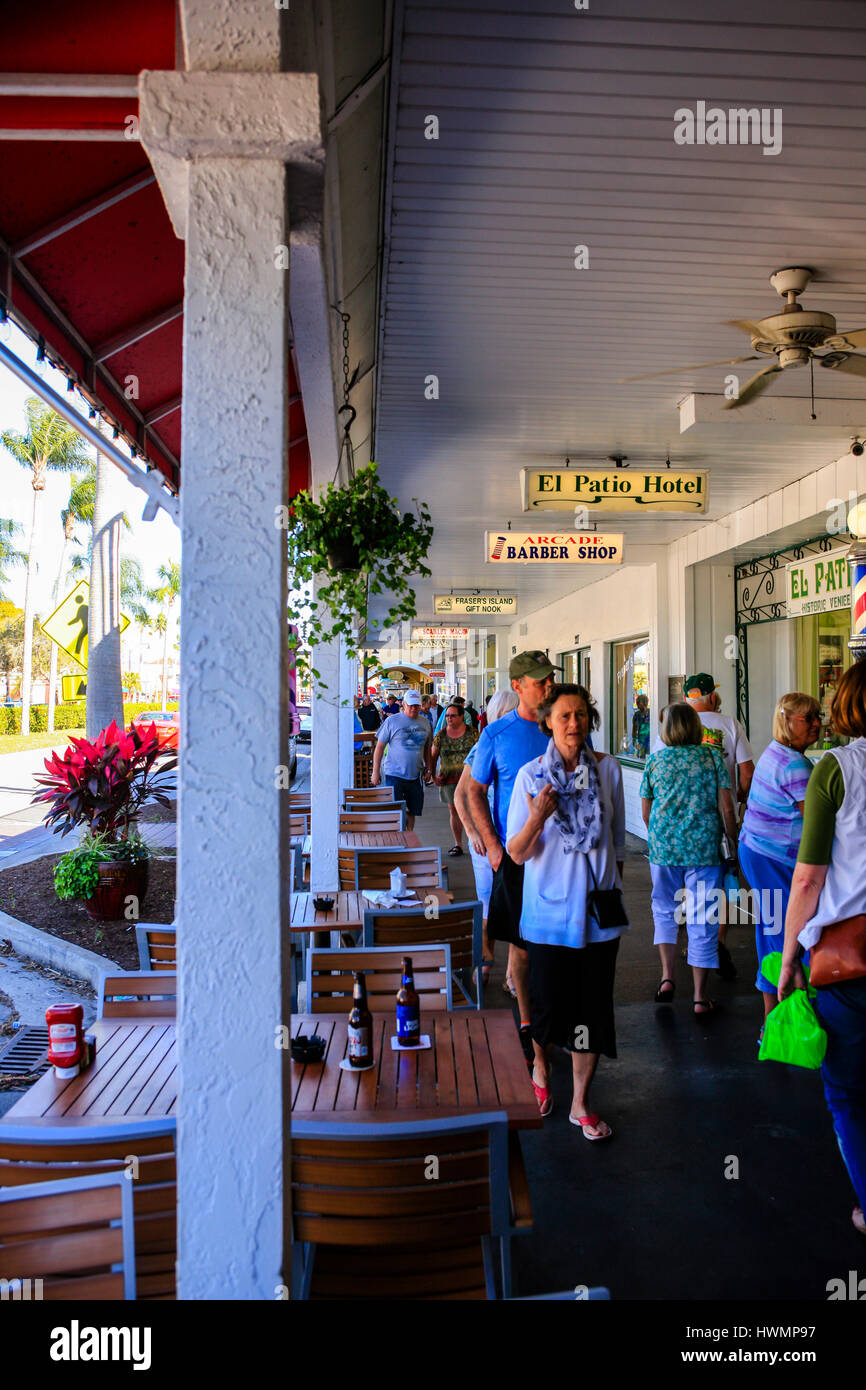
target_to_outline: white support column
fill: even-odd
[[[182,714],[177,903],[179,980],[178,1298],[186,1299],[273,1300],[288,1281],[286,1204],[289,1053],[276,1045],[279,1027],[289,1020],[287,797],[280,793],[278,768],[287,758],[287,593],[285,533],[273,523],[287,496],[288,269],[278,249],[288,247],[287,163],[315,160],[319,113],[316,79],[294,74],[216,71],[145,73],[141,81],[140,128],[177,226],[187,237],[184,342],[183,474],[181,496],[184,700]]]

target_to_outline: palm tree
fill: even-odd
[[[4,588],[8,581],[6,570],[7,566],[17,566],[27,561],[26,554],[16,549],[14,543],[22,529],[19,523],[10,519],[0,518],[0,601],[5,600]]]
[[[29,733],[33,626],[34,584],[37,567],[35,540],[47,471],[70,472],[85,465],[88,457],[85,443],[77,431],[34,395],[25,400],[26,433],[8,430],[0,433],[0,442],[23,467],[30,469],[33,492],[33,506],[25,594],[25,624],[22,666],[22,733]]]
[[[174,561],[159,567],[158,576],[164,582],[161,586],[149,591],[148,596],[151,602],[166,606],[168,612],[158,614],[155,623],[157,630],[163,632],[163,647],[161,693],[161,707],[165,712],[166,704],[168,638],[169,621],[174,603],[180,598],[180,565]]]
[[[63,532],[63,540],[58,568],[52,591],[52,610],[56,608],[60,600],[60,592],[65,576],[67,547],[74,538],[75,527],[80,524],[92,526],[96,479],[96,469],[94,463],[89,463],[86,473],[82,477],[72,476],[69,496],[66,507],[60,513]],[[52,642],[47,707],[47,731],[53,733],[56,696],[58,657],[59,648]]]

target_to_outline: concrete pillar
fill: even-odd
[[[320,135],[317,84],[313,78],[275,72],[143,73],[140,100],[142,140],[151,155],[176,227],[187,236],[181,508],[183,599],[181,646],[184,687],[178,840],[179,1049],[178,1296],[183,1299],[274,1299],[287,1280],[284,1135],[288,1127],[288,1052],[275,1046],[278,1027],[289,1018],[287,798],[279,792],[277,771],[287,748],[285,535],[273,522],[287,495],[288,269],[279,249],[288,246],[287,162],[313,158]]]

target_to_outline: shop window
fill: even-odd
[[[558,663],[562,668],[561,679],[563,683],[577,684],[581,685],[591,693],[591,674],[590,651],[587,647],[558,654]]]
[[[797,690],[816,696],[820,703],[822,723],[820,735],[813,748],[825,748],[848,742],[845,738],[833,734],[830,729],[830,710],[836,689],[843,673],[851,664],[851,654],[848,647],[851,627],[850,611],[844,610],[795,618]]]
[[[649,638],[645,636],[612,645],[613,749],[618,754],[644,759],[648,756],[651,739],[650,716],[648,704],[650,684],[649,655]]]

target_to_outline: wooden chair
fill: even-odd
[[[295,1121],[292,1125],[293,1298],[338,1300],[445,1299],[496,1299],[494,1252],[498,1250],[503,1298],[511,1295],[510,1216],[508,1192],[507,1117],[504,1113],[484,1113],[451,1119],[382,1124],[335,1124],[331,1122]],[[436,1159],[436,1181],[431,1180],[431,1155]]]
[[[371,782],[373,759],[368,749],[353,753],[353,767],[354,773],[353,780],[355,788],[371,789]]]
[[[482,904],[477,901],[437,906],[436,914],[428,917],[426,908],[382,911],[370,910],[365,912],[362,942],[365,947],[402,946],[407,953],[437,941],[450,944],[453,973],[462,994],[469,1004],[479,1009],[483,1007],[482,954]],[[473,1001],[461,977],[475,974],[476,996]]]
[[[140,968],[142,972],[169,971],[176,971],[176,927],[152,923],[138,923],[135,929],[139,954]]]
[[[159,971],[151,971],[125,974],[105,975],[100,977],[96,1018],[115,1018],[133,1020],[140,1018],[176,1018],[177,972]]]
[[[396,993],[401,985],[401,960],[408,952],[403,946],[370,949],[356,948],[337,950],[311,949],[307,956],[307,1013],[331,1013],[351,1007],[354,971],[364,971],[368,1003],[371,1013],[396,1013]],[[451,956],[449,945],[426,946],[412,954],[415,988],[419,995],[422,1012],[440,1012],[452,1009]]]
[[[406,874],[408,889],[421,889],[429,887],[447,888],[447,877],[442,865],[441,850],[433,845],[418,848],[384,847],[338,851],[340,886],[362,891],[366,889],[381,890],[390,888],[390,873],[396,867],[402,868]],[[354,873],[353,881],[344,884],[344,856],[352,856]]]
[[[389,785],[377,787],[351,788],[344,789],[343,794],[344,804],[348,807],[351,802],[391,802],[395,800],[393,787]]]
[[[311,808],[311,791],[306,791],[302,792],[289,792],[289,801],[290,813],[305,813],[309,815]]]
[[[405,827],[405,813],[403,809],[392,808],[389,805],[388,809],[362,810],[355,808],[340,813],[339,822],[339,832],[372,833],[391,830],[403,831]],[[406,803],[400,803],[402,808]]]
[[[405,829],[406,804],[405,800],[391,801],[381,800],[383,801],[345,801],[341,807],[341,813],[375,813],[400,811],[403,816],[403,823],[400,828]]]
[[[135,1283],[132,1185],[121,1172],[114,1172],[21,1186],[0,1191],[0,1276],[6,1288],[20,1280],[31,1298],[35,1279],[38,1300],[135,1300]]]
[[[0,1124],[0,1190],[106,1173],[121,1175],[132,1193],[135,1235],[136,1296],[140,1300],[169,1300],[175,1297],[177,1203],[176,1180],[176,1122],[172,1119],[141,1120],[92,1126]]]
[[[302,812],[293,809],[290,813],[289,820],[289,832],[290,836],[307,836],[310,832],[310,811]]]

